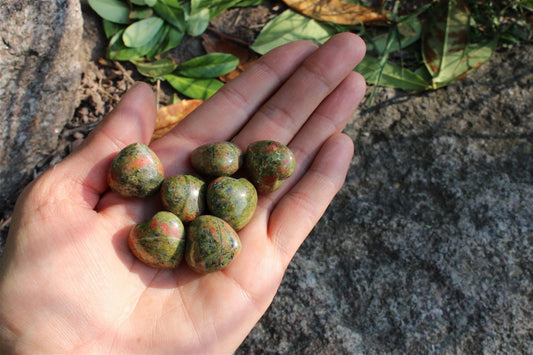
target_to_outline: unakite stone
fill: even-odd
[[[140,260],[151,267],[158,268],[173,268],[178,266],[183,257],[186,242],[184,225],[178,217],[172,213],[167,211],[161,211],[157,213],[148,221],[138,224],[131,229],[129,236],[129,246],[133,254]]]
[[[202,215],[191,222],[188,228],[186,249],[185,254],[185,260],[190,267],[197,272],[202,273],[209,273],[221,270],[227,267],[235,258],[239,253],[241,249],[241,243],[238,235],[232,227],[223,220],[215,216],[209,215]]]
[[[203,175],[219,177],[220,176],[228,176],[232,175],[241,167],[243,160],[243,155],[241,149],[236,145],[230,142],[217,142],[200,146],[193,151],[190,159],[192,167],[199,173]]]
[[[155,153],[147,146],[141,143],[133,143],[122,149],[113,160],[108,171],[107,181],[112,191],[114,191],[125,197],[146,197],[152,195],[157,192],[164,179],[164,170],[161,162]]]
[[[245,164],[251,180],[259,193],[270,193],[275,191],[281,186],[284,181],[292,175],[295,169],[295,157],[291,150],[286,146],[278,142],[269,140],[263,140],[252,143],[248,146],[245,158]]]
[[[246,178],[233,178],[224,176],[213,180],[209,185],[207,191],[207,203],[210,213],[221,218],[228,223],[237,231],[243,228],[252,218],[257,205],[257,193],[253,185]]]
[[[169,211],[175,214],[180,218],[182,222],[186,223],[190,222],[200,215],[204,213],[205,208],[206,184],[203,180],[191,175],[174,175],[166,178],[161,187],[161,196],[164,207]]]

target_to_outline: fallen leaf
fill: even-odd
[[[236,69],[229,73],[218,78],[224,82],[228,82],[237,77],[237,76],[255,63],[259,56],[250,50],[238,44],[232,43],[231,41],[220,39],[222,40],[213,39],[205,34],[201,36],[203,40],[202,42],[203,46],[207,53],[224,53],[233,55],[239,59],[239,63]]]
[[[430,12],[430,21],[426,27],[425,33],[422,39],[422,51],[424,63],[432,77],[432,88],[442,87],[462,78],[477,68],[493,56],[497,43],[495,39],[488,39],[480,43],[470,43],[469,33],[471,14],[464,0],[453,1],[443,1]]]
[[[378,21],[388,21],[388,18],[384,15],[376,12],[371,8],[341,0],[283,0],[287,5],[296,11],[314,19],[320,21],[329,22],[341,25],[353,25],[363,23],[368,23]]]
[[[156,126],[153,134],[151,139],[152,141],[162,137],[178,124],[182,120],[202,103],[205,100],[194,99],[189,100],[182,100],[177,103],[162,107],[157,111]]]

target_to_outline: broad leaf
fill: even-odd
[[[236,69],[231,72],[220,77],[223,82],[228,82],[232,80],[254,64],[259,57],[258,55],[247,47],[242,46],[228,40],[211,38],[208,34],[204,34],[202,44],[207,53],[225,53],[234,55],[239,59],[239,63]]]
[[[231,54],[217,53],[212,53],[197,57],[185,62],[178,67],[178,74],[184,76],[195,78],[215,78],[226,74],[234,70],[237,66],[239,62],[238,58]]]
[[[170,24],[175,27],[181,32],[185,32],[185,14],[183,9],[178,2],[174,3],[170,1],[166,0],[160,0],[154,5],[153,9],[157,14],[159,16],[165,20]]]
[[[150,48],[144,47],[136,48],[132,48],[126,47],[122,39],[122,36],[125,30],[122,30],[117,33],[110,39],[106,55],[107,58],[113,60],[129,60],[137,58],[144,56],[148,51],[149,53]]]
[[[154,16],[149,18],[138,21],[128,26],[124,32],[123,37],[124,44],[128,47],[136,48],[141,47],[150,43],[160,30],[164,23],[162,19]]]
[[[260,54],[264,54],[272,49],[287,43],[297,40],[304,39],[312,41],[318,44],[322,44],[336,32],[333,28],[290,10],[286,10],[268,23],[265,26],[251,47],[255,51]]]
[[[160,54],[172,49],[176,48],[181,42],[184,36],[184,33],[173,27],[169,25],[165,25],[169,29],[168,30],[165,34],[165,36],[156,54]]]
[[[158,1],[156,0],[130,0],[132,4],[133,4],[141,6],[147,6],[152,7]]]
[[[198,36],[205,32],[209,24],[210,18],[210,13],[208,8],[203,8],[198,10],[191,13],[186,24],[187,33],[191,36]]]
[[[210,14],[210,18],[214,18],[224,11],[231,7],[241,6],[247,6],[258,5],[262,1],[252,0],[245,1],[239,0],[191,0],[191,13],[195,11],[195,9],[208,8]]]
[[[216,79],[198,79],[178,76],[173,74],[169,74],[164,77],[169,83],[173,88],[184,95],[194,99],[207,99],[210,97],[224,85],[222,82]]]
[[[117,60],[130,60],[145,56],[151,58],[157,51],[159,47],[165,32],[163,27],[156,35],[153,42],[151,42],[141,47],[134,48],[125,46],[125,45],[122,39],[124,30],[122,30],[113,36],[110,40],[106,56],[108,59]]]
[[[394,52],[407,47],[420,39],[422,27],[421,23],[417,17],[413,16],[397,24],[395,29],[391,29],[397,31],[397,34],[389,49],[389,52]],[[387,45],[387,41],[389,37],[388,31],[373,36],[367,45],[367,51],[376,50],[379,54],[383,53]]]
[[[476,69],[493,55],[496,43],[495,41],[488,41],[481,44],[469,43],[469,33],[470,13],[462,1],[443,1],[431,10],[429,23],[422,41],[422,50],[424,62],[433,79],[432,87],[436,88],[448,85]]]
[[[376,12],[372,9],[361,5],[339,0],[283,0],[287,5],[296,11],[317,20],[325,22],[329,22],[342,25],[354,25],[362,23],[368,23],[376,21],[385,21],[389,20],[386,16]]]
[[[145,55],[148,59],[152,59],[153,57],[166,51],[166,43],[171,29],[173,30],[172,26],[168,25],[169,24],[164,24],[158,32],[149,43],[142,47],[149,47],[150,49]]]
[[[131,22],[128,17],[129,15],[130,9],[126,3],[118,0],[87,0],[92,9],[102,18],[112,22],[123,24],[127,24]]]
[[[108,39],[112,38],[115,34],[124,29],[124,26],[120,24],[115,23],[105,19],[104,18],[102,22],[103,24],[103,28],[107,39]]]
[[[160,78],[167,74],[172,73],[177,67],[172,58],[168,57],[153,62],[133,61],[136,67],[140,74],[147,77],[156,78]]]
[[[132,20],[140,20],[145,19],[153,15],[153,11],[151,8],[141,7],[135,7],[130,13],[128,17]]]
[[[367,55],[354,70],[363,75],[367,83],[375,85],[395,88],[404,90],[409,92],[416,91],[421,91],[428,88],[429,84],[424,78],[410,70],[389,62],[385,63],[381,69],[381,61],[377,58]]]

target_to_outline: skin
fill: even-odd
[[[286,144],[294,153],[298,163],[294,174],[274,193],[260,197],[254,217],[239,233],[242,244],[241,253],[225,270],[203,275],[196,273],[183,264],[175,270],[149,268],[135,258],[128,247],[128,234],[132,226],[149,218],[157,211],[159,199],[143,200],[122,197],[107,190],[106,173],[113,158],[124,146],[137,141],[148,144],[154,128],[156,105],[151,87],[139,83],[125,95],[114,111],[91,134],[81,148],[32,183],[22,194],[17,202],[0,268],[0,353],[98,353],[231,353],[238,347],[271,303],[291,259],[343,184],[353,153],[353,141],[341,132],[364,95],[365,87],[363,78],[352,70],[365,54],[364,42],[354,34],[344,33],[335,36],[319,49],[307,41],[294,42],[269,52],[254,66],[231,82],[197,109],[168,134],[150,145],[162,161],[167,175],[192,173],[189,163],[190,152],[200,145],[216,141],[232,141],[242,149],[257,140],[270,139]]]

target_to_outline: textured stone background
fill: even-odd
[[[345,185],[291,264],[271,307],[240,348],[238,353],[308,353],[329,354],[352,353],[467,353],[533,353],[533,45],[529,44],[498,55],[474,74],[447,88],[415,96],[406,96],[392,90],[380,90],[372,109],[360,111],[346,130],[355,143],[355,155]]]
[[[83,23],[79,0],[57,0],[49,1],[13,0],[0,2],[0,143],[0,219],[7,218],[6,210],[11,208],[16,197],[22,188],[32,179],[33,167],[50,156],[58,144],[58,135],[72,115],[77,104],[76,97],[81,75],[81,65],[77,54],[82,39]]]

